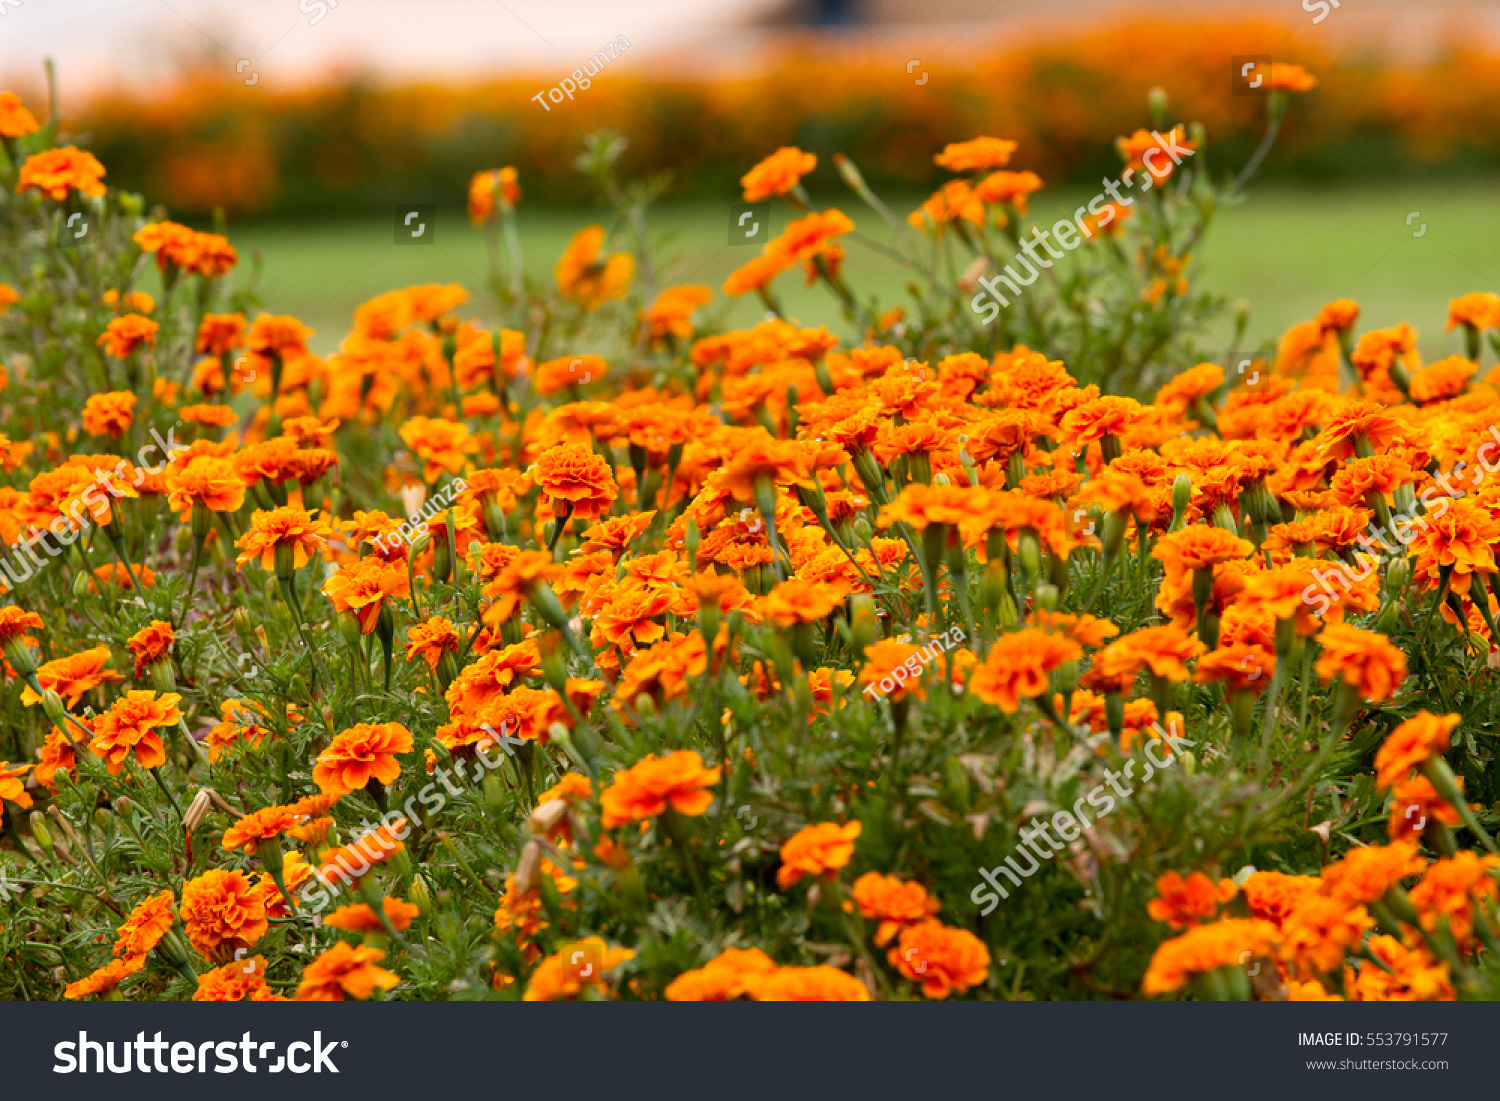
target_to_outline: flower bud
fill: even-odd
[[[1184,472],[1177,475],[1173,483],[1172,492],[1172,503],[1174,512],[1171,529],[1173,531],[1179,530],[1185,522],[1186,514],[1191,502],[1193,486],[1191,475]]]
[[[38,667],[36,652],[26,644],[25,636],[18,636],[6,642],[4,646],[5,658],[20,677],[27,680],[34,675]],[[88,575],[79,574],[80,578]]]
[[[431,897],[429,889],[423,877],[418,873],[413,879],[407,891],[407,901],[416,906],[420,917],[425,920],[431,915]]]
[[[54,843],[50,833],[45,824],[45,816],[39,811],[33,811],[29,816],[29,823],[32,835],[46,855],[51,858],[54,852]]]
[[[1155,126],[1160,127],[1165,125],[1166,113],[1168,102],[1168,95],[1165,89],[1160,86],[1154,86],[1148,93],[1148,106]]]
[[[535,839],[528,841],[523,848],[515,875],[515,888],[518,895],[537,888],[541,875],[542,848]]]
[[[699,528],[695,520],[689,519],[687,523],[684,535],[684,550],[686,560],[690,567],[697,563],[697,556],[701,540]]]
[[[77,600],[86,600],[95,579],[91,573],[79,572],[74,577],[72,585],[72,595]]]
[[[101,808],[95,809],[94,816],[94,821],[96,826],[103,832],[108,832],[112,825],[113,817],[107,808]]]
[[[853,526],[854,533],[861,543],[868,544],[873,536],[873,530],[868,520],[862,515],[854,521]]]
[[[1402,556],[1392,560],[1387,570],[1385,581],[1386,590],[1394,597],[1400,597],[1405,591],[1410,579],[1410,566],[1408,560]]]
[[[1027,577],[1035,577],[1040,571],[1040,547],[1036,534],[1029,530],[1024,530],[1018,538],[1018,559],[1024,572]]]
[[[1038,607],[1048,611],[1056,611],[1058,606],[1060,594],[1056,586],[1049,583],[1037,585],[1035,592],[1035,602]]]
[[[857,594],[850,599],[850,652],[858,659],[862,659],[865,649],[875,641],[877,633],[877,619],[873,598],[868,594]]]
[[[66,709],[62,699],[55,691],[49,688],[42,693],[42,704],[44,712],[48,718],[55,725],[66,732],[68,731],[68,721]]]
[[[121,796],[114,801],[113,805],[116,812],[128,821],[132,818],[135,810],[134,804],[128,796]]]

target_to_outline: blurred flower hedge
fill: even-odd
[[[651,80],[631,76],[643,68],[613,67],[577,98],[546,111],[529,100],[549,79],[543,74],[452,88],[428,84],[385,86],[361,76],[343,76],[306,90],[279,93],[268,81],[247,89],[217,66],[164,91],[121,90],[69,113],[125,187],[146,192],[189,217],[223,206],[231,215],[273,212],[288,216],[338,214],[447,193],[453,179],[491,163],[513,164],[536,185],[534,193],[566,202],[588,197],[571,167],[580,133],[607,127],[628,137],[627,171],[670,168],[682,194],[730,196],[738,170],[775,146],[794,144],[823,156],[840,150],[860,163],[872,185],[917,188],[937,183],[931,147],[978,132],[1011,134],[1049,185],[1093,177],[1110,167],[1108,152],[1115,134],[1129,131],[1148,88],[1160,83],[1176,103],[1190,103],[1224,156],[1242,159],[1255,139],[1258,99],[1231,95],[1231,57],[1266,52],[1267,43],[1328,77],[1328,92],[1302,107],[1295,133],[1278,148],[1277,171],[1311,176],[1357,175],[1438,161],[1491,165],[1500,159],[1500,70],[1493,55],[1460,40],[1428,63],[1399,69],[1372,52],[1330,56],[1328,36],[1265,22],[1233,21],[1186,26],[1178,22],[1133,22],[1077,37],[988,51],[947,69],[940,58],[927,85],[916,86],[891,53],[842,54],[822,41],[788,40],[776,61],[752,77],[711,81],[671,75],[671,64],[653,65]]]

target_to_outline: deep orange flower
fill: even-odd
[[[888,950],[887,961],[907,979],[921,984],[924,997],[941,1000],[952,993],[962,994],[987,979],[990,956],[984,943],[967,930],[947,927],[934,920],[906,926],[901,930],[898,944]]]
[[[713,802],[713,794],[707,789],[720,781],[720,769],[704,769],[701,757],[695,751],[681,750],[659,758],[650,753],[630,768],[617,771],[610,786],[602,791],[600,798],[603,827],[613,828],[633,821],[655,817],[665,812],[669,806],[680,815],[695,816],[704,813]]]
[[[879,922],[874,938],[875,945],[883,947],[904,927],[928,920],[938,912],[941,904],[919,883],[870,872],[859,877],[853,884],[852,894],[863,918]]]
[[[405,848],[405,843],[397,835],[405,835],[410,832],[405,818],[399,818],[389,825],[381,825],[363,834],[350,844],[323,853],[316,874],[321,882],[332,886],[334,877],[345,883],[353,882],[368,872],[372,867],[392,858]]]
[[[329,745],[318,757],[313,772],[313,780],[325,794],[341,795],[364,789],[371,778],[387,786],[399,779],[401,768],[396,755],[412,752],[413,740],[410,731],[399,723],[388,722],[376,725],[361,723],[336,735]]]
[[[1318,80],[1299,65],[1278,63],[1272,62],[1269,87],[1271,91],[1301,93],[1316,87]]]
[[[0,815],[3,815],[3,802],[9,802],[18,807],[24,808],[32,806],[32,797],[24,790],[24,776],[34,766],[26,764],[11,767],[8,761],[0,761]]]
[[[14,605],[0,606],[0,647],[9,646],[24,638],[30,630],[41,630],[45,624],[37,613],[24,610]]]
[[[492,219],[497,206],[497,199],[511,207],[518,205],[522,197],[517,170],[510,165],[499,169],[477,172],[471,179],[468,190],[467,209],[473,225],[483,225]]]
[[[155,620],[129,638],[125,644],[135,658],[134,677],[139,680],[150,665],[169,659],[175,640],[175,635],[170,624],[166,621]]]
[[[173,909],[175,898],[171,889],[166,889],[156,895],[149,897],[133,909],[124,922],[117,930],[118,938],[113,947],[113,954],[120,958],[143,957],[159,944],[176,919]]]
[[[242,850],[248,855],[255,855],[261,843],[278,837],[300,823],[305,816],[289,806],[271,806],[245,815],[223,834],[222,845],[227,850]]]
[[[805,581],[797,578],[792,578],[779,584],[760,600],[759,609],[766,621],[780,627],[789,628],[798,624],[823,622],[838,608],[842,606],[845,592],[841,587],[826,583]]]
[[[371,906],[361,903],[341,907],[323,918],[323,925],[353,932],[381,932],[385,927]],[[384,912],[392,927],[399,932],[406,930],[419,915],[419,907],[395,897],[385,897],[382,902]]]
[[[262,570],[274,571],[277,550],[284,547],[290,555],[293,569],[301,568],[326,547],[333,530],[327,520],[296,506],[284,506],[269,512],[255,510],[248,531],[234,544],[242,551],[236,558],[237,570],[248,562],[258,560]]]
[[[353,947],[344,942],[339,942],[312,961],[303,970],[295,1001],[343,1001],[350,997],[360,1000],[368,999],[377,988],[384,992],[400,983],[400,977],[376,965],[386,957],[381,949],[370,947]]]
[[[1457,826],[1462,820],[1459,811],[1439,795],[1426,776],[1416,775],[1409,779],[1395,783],[1392,788],[1392,808],[1388,826],[1388,835],[1392,841],[1407,840],[1419,840],[1428,821],[1437,821],[1448,826]],[[1456,784],[1462,789],[1463,777],[1455,777]]]
[[[1079,660],[1083,654],[1082,648],[1071,638],[1031,628],[1000,635],[983,663],[975,667],[968,688],[980,699],[1009,713],[1019,710],[1021,699],[1040,697],[1049,690],[1051,671],[1066,662]]]
[[[1430,758],[1440,756],[1447,750],[1451,733],[1461,720],[1461,716],[1457,714],[1438,716],[1424,710],[1393,729],[1376,753],[1375,762],[1377,788],[1384,790],[1407,778],[1412,770],[1418,768]]]
[[[457,651],[460,639],[458,632],[450,621],[444,617],[435,616],[423,623],[414,625],[409,629],[406,644],[406,661],[410,663],[420,657],[435,671],[444,653]]]
[[[1275,925],[1259,919],[1227,919],[1190,928],[1180,936],[1166,941],[1158,946],[1143,981],[1142,990],[1149,995],[1172,993],[1180,989],[1195,976],[1226,967],[1240,965],[1253,958],[1271,955],[1279,933]]]
[[[121,675],[105,668],[112,654],[107,646],[98,646],[81,653],[70,655],[45,663],[38,668],[36,676],[42,689],[56,691],[72,708],[91,688],[125,679]],[[29,706],[41,703],[41,697],[28,686],[22,692],[22,703]]]
[[[410,593],[410,576],[404,564],[372,555],[346,565],[325,582],[323,592],[338,612],[353,612],[357,617],[362,634],[368,634],[375,629],[386,598],[405,597]]]
[[[969,141],[947,144],[941,153],[934,157],[934,163],[952,172],[985,171],[1004,167],[1019,144],[1014,141],[982,136]]]
[[[711,300],[712,292],[708,287],[700,284],[666,287],[642,314],[642,322],[645,327],[647,339],[655,343],[663,342],[669,337],[682,341],[691,340],[693,333],[692,315],[702,306]]]
[[[553,501],[552,507],[556,514],[566,510],[580,519],[593,520],[605,514],[619,493],[608,465],[591,449],[579,444],[565,443],[544,451],[530,471],[533,479]],[[567,502],[560,507],[556,501]]]
[[[253,956],[234,961],[200,975],[197,989],[192,1000],[207,1002],[286,1001],[284,996],[274,993],[265,981],[267,963],[263,956]]]
[[[105,966],[97,970],[85,978],[69,985],[65,988],[64,995],[66,999],[73,1000],[99,994],[109,994],[124,979],[142,970],[147,958],[142,955],[112,960]]]
[[[124,359],[140,348],[154,348],[159,325],[154,320],[134,314],[128,314],[111,320],[96,342],[111,356],[118,359]]]
[[[602,993],[608,993],[606,974],[633,958],[635,954],[632,950],[617,947],[611,948],[600,937],[590,936],[564,947],[557,953],[544,959],[532,974],[523,998],[527,1001],[554,1001],[574,998],[587,987]]]
[[[849,974],[827,965],[818,965],[811,967],[782,967],[768,974],[754,986],[752,996],[759,1001],[871,1001],[871,994],[863,983]]]
[[[105,195],[106,189],[100,179],[107,171],[91,153],[69,146],[51,149],[30,156],[21,167],[16,188],[17,192],[35,189],[55,201],[64,201],[71,191],[76,190],[91,199]]]
[[[783,147],[760,162],[741,178],[744,202],[757,202],[787,193],[797,186],[801,178],[814,170],[817,160],[815,154],[806,153],[795,147]]]
[[[602,380],[608,371],[608,364],[602,357],[592,354],[560,357],[537,365],[532,380],[535,391],[543,396],[550,396],[561,391],[566,387],[587,385]]]
[[[106,768],[112,776],[120,775],[126,760],[133,755],[138,764],[144,768],[156,767],[166,762],[165,749],[157,728],[177,723],[183,717],[177,706],[182,696],[176,693],[159,694],[148,690],[136,690],[129,692],[95,720],[94,736],[89,745],[90,752],[106,762]]]
[[[606,235],[602,226],[592,225],[580,230],[574,235],[554,269],[558,286],[564,295],[578,302],[586,309],[595,309],[608,300],[623,297],[633,277],[635,268],[633,257],[625,253],[615,253],[601,260],[600,256]]]
[[[1386,637],[1376,632],[1365,631],[1343,624],[1330,624],[1317,637],[1322,649],[1316,664],[1316,672],[1326,683],[1337,675],[1358,692],[1362,699],[1372,702],[1388,700],[1405,679],[1408,666],[1404,653],[1390,643]]]
[[[778,887],[785,890],[806,876],[817,877],[833,873],[846,865],[853,856],[856,840],[862,832],[862,825],[858,820],[842,825],[831,823],[818,823],[804,827],[781,846],[780,854],[782,863],[777,874]]]
[[[459,474],[469,462],[468,456],[478,450],[479,444],[471,435],[467,426],[461,423],[442,419],[415,416],[406,420],[399,429],[400,437],[424,463],[423,476],[429,482],[435,481],[442,473]]]
[[[702,968],[683,972],[668,985],[664,993],[667,1000],[688,1002],[725,1001],[744,996],[753,996],[764,980],[779,969],[774,961],[758,948],[741,949],[727,948]]]
[[[84,429],[94,436],[107,436],[116,440],[127,431],[134,419],[133,412],[137,399],[133,392],[111,392],[102,394],[93,394],[86,400],[82,413]]]
[[[245,494],[245,486],[233,460],[209,455],[200,455],[190,459],[182,468],[170,470],[165,477],[169,507],[185,520],[198,504],[212,511],[235,512],[243,505]]]
[[[264,935],[268,927],[264,905],[244,873],[222,869],[212,869],[184,884],[180,911],[190,942],[206,958],[217,962],[229,957],[236,948],[249,948]]]
[[[23,106],[19,97],[15,93],[8,92],[0,92],[0,138],[19,138],[38,131],[38,124],[33,114]]]
[[[1154,920],[1166,923],[1177,931],[1213,918],[1221,901],[1225,901],[1224,893],[1220,886],[1200,872],[1194,872],[1185,879],[1175,871],[1169,871],[1156,880],[1157,897],[1148,903],[1147,912]]]
[[[781,252],[763,254],[752,258],[729,275],[721,288],[724,294],[735,298],[753,291],[763,291],[775,277],[795,266],[795,260]]]
[[[1461,325],[1477,330],[1500,327],[1500,295],[1487,292],[1476,292],[1461,296],[1450,302],[1447,329],[1451,331]]]
[[[1381,900],[1390,888],[1399,884],[1402,879],[1418,874],[1426,867],[1426,861],[1418,855],[1417,841],[1396,841],[1387,846],[1373,846],[1351,848],[1342,859],[1325,867],[1321,873],[1322,893],[1351,906],[1366,906]]]

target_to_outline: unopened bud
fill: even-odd
[[[33,811],[29,817],[29,823],[32,835],[43,851],[49,858],[53,856],[54,848],[54,843],[50,833],[45,824],[45,817],[40,811]]]
[[[431,897],[429,889],[421,874],[414,876],[407,893],[407,900],[417,907],[419,916],[424,919],[430,917],[431,907]]]
[[[1056,611],[1059,603],[1059,589],[1053,584],[1041,584],[1036,587],[1035,594],[1035,602],[1037,606],[1047,611]]]
[[[42,704],[44,712],[53,723],[61,729],[67,730],[68,719],[66,709],[62,699],[55,691],[49,688],[42,693]]]
[[[75,599],[80,600],[86,599],[93,585],[94,579],[92,573],[81,572],[75,575],[72,584],[72,594]]]
[[[568,811],[568,802],[564,799],[552,799],[542,804],[533,812],[528,821],[529,827],[534,834],[550,834],[566,816]]]
[[[202,822],[211,808],[212,801],[207,789],[199,789],[183,818],[182,823],[185,832],[189,834],[195,831]]]
[[[537,888],[541,873],[542,847],[535,839],[528,841],[523,848],[515,875],[515,887],[517,894],[523,894]]]

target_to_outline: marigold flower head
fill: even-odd
[[[35,675],[42,690],[55,690],[72,708],[91,688],[125,679],[121,675],[104,667],[111,657],[110,648],[101,645],[79,653],[58,658],[42,664]],[[22,703],[28,707],[41,702],[41,697],[28,685],[22,692]]]
[[[94,736],[89,745],[90,751],[105,762],[107,769],[112,776],[119,776],[127,759],[133,755],[140,768],[151,768],[165,763],[166,755],[161,736],[155,732],[157,728],[176,724],[183,717],[177,706],[182,696],[176,693],[159,694],[148,690],[129,691],[94,721]]]
[[[234,544],[242,551],[236,558],[237,569],[249,562],[258,560],[261,568],[270,571],[275,569],[276,552],[284,546],[290,554],[293,570],[306,565],[314,554],[321,552],[327,545],[332,532],[329,522],[298,506],[284,506],[268,512],[256,509],[247,532]]]
[[[816,156],[794,147],[782,147],[756,165],[741,178],[744,202],[757,202],[787,193],[797,185],[802,177],[813,171],[817,163]]]
[[[1500,327],[1500,295],[1487,292],[1473,292],[1450,301],[1447,329],[1451,331],[1461,325],[1480,330]]]
[[[62,202],[74,189],[90,199],[105,195],[106,189],[100,179],[107,173],[102,164],[90,153],[71,146],[46,150],[29,157],[21,166],[16,187],[17,192],[36,189],[52,200]]]
[[[33,114],[23,105],[18,95],[8,92],[0,92],[0,138],[18,138],[36,132],[39,127]]]
[[[341,907],[322,919],[325,926],[361,933],[383,931],[385,927],[380,918],[370,906],[362,903]],[[381,901],[386,918],[397,932],[405,931],[419,915],[419,907],[395,897],[386,897]]]
[[[1298,976],[1305,978],[1321,973],[1337,973],[1349,952],[1356,950],[1374,923],[1363,906],[1320,893],[1307,896],[1288,915],[1281,927],[1280,956]]]
[[[199,505],[211,511],[235,512],[243,505],[246,487],[233,460],[209,455],[199,455],[190,459],[183,467],[170,470],[165,477],[169,507],[181,516],[186,517]]]
[[[804,827],[783,844],[780,852],[782,864],[777,873],[777,886],[785,890],[806,876],[817,877],[833,873],[846,865],[853,856],[856,840],[862,832],[862,825],[858,820],[842,825],[831,823],[817,823]]]
[[[1379,901],[1391,887],[1399,884],[1402,879],[1420,873],[1427,864],[1418,854],[1418,845],[1412,841],[1398,841],[1386,846],[1353,847],[1338,861],[1325,867],[1321,874],[1324,893],[1349,905],[1366,905]]]
[[[611,471],[602,458],[592,450],[580,444],[565,443],[549,449],[540,455],[530,472],[533,480],[552,501],[554,513],[566,512],[582,520],[595,520],[606,513],[619,493]]]
[[[1392,808],[1387,832],[1392,841],[1419,840],[1428,821],[1436,821],[1448,826],[1457,826],[1462,820],[1459,811],[1440,795],[1425,776],[1417,775],[1409,779],[1395,783],[1392,788]],[[1463,784],[1463,777],[1454,777],[1461,791]]]
[[[338,734],[318,757],[313,772],[313,780],[325,794],[342,795],[363,789],[372,778],[389,787],[400,777],[401,768],[396,755],[413,752],[413,739],[410,731],[400,723],[389,722],[378,724],[361,723]]]
[[[983,663],[975,667],[969,681],[969,690],[981,700],[1012,714],[1019,710],[1021,701],[1041,696],[1049,690],[1051,672],[1064,663],[1078,660],[1084,655],[1081,646],[1071,638],[1032,628],[1002,634],[996,641]]]
[[[988,171],[1006,166],[1018,145],[1015,141],[983,136],[964,142],[948,143],[940,154],[935,155],[934,161],[938,166],[955,173],[977,171]]]
[[[151,896],[134,908],[117,931],[118,938],[113,947],[113,953],[116,957],[125,958],[144,956],[159,944],[176,919],[173,909],[176,897],[169,888],[156,895]]]
[[[386,957],[382,950],[369,946],[353,947],[344,942],[339,942],[316,958],[304,968],[295,998],[299,1001],[342,1001],[352,998],[360,1000],[368,999],[377,989],[384,991],[398,985],[400,977],[376,965]]]
[[[497,207],[497,200],[511,207],[518,205],[522,197],[517,170],[510,165],[499,169],[478,172],[471,179],[468,190],[467,209],[473,225],[483,225],[491,220]]]
[[[128,314],[111,320],[96,342],[111,356],[118,359],[124,359],[140,348],[154,348],[159,325],[156,321],[134,314]],[[123,412],[128,413],[135,403],[132,399],[127,405],[122,405]],[[124,397],[116,401],[123,403]],[[118,411],[111,416],[119,416]]]
[[[1164,942],[1156,949],[1142,984],[1142,991],[1149,995],[1167,994],[1179,990],[1197,975],[1210,972],[1222,967],[1235,966],[1255,957],[1269,955],[1278,938],[1276,926],[1258,919],[1227,919],[1221,921],[1193,926],[1181,935]]]
[[[144,954],[130,957],[114,959],[85,978],[69,985],[65,988],[64,995],[65,999],[74,1000],[98,994],[108,994],[126,978],[142,970],[146,961]]]
[[[574,235],[554,269],[558,286],[564,295],[577,301],[587,309],[595,309],[604,302],[624,295],[633,277],[635,268],[633,257],[625,253],[615,253],[604,259],[600,258],[606,235],[602,226],[592,225],[580,230]]]
[[[608,946],[600,937],[590,936],[582,939],[543,960],[531,975],[523,1000],[532,1001],[568,1000],[575,997],[588,986],[602,993],[608,990],[606,974],[633,958],[635,954],[632,950]]]
[[[267,965],[264,957],[258,955],[233,961],[199,976],[197,990],[193,996],[193,1001],[214,1002],[270,1001],[286,1001],[285,997],[272,991],[265,981]]]
[[[126,646],[135,658],[134,677],[139,680],[150,665],[169,659],[175,640],[175,635],[170,624],[164,621],[155,620],[126,640]]]
[[[1389,699],[1405,679],[1407,669],[1406,656],[1383,635],[1342,624],[1330,624],[1318,635],[1321,651],[1315,667],[1317,673],[1326,682],[1337,676],[1358,692],[1361,698],[1375,703]]]
[[[921,984],[923,995],[930,999],[942,999],[953,993],[962,994],[987,979],[990,956],[984,943],[967,930],[947,927],[936,921],[925,921],[901,928],[898,944],[888,950],[887,961],[906,978]]]
[[[759,1001],[871,1001],[871,994],[864,984],[852,976],[829,965],[818,965],[811,967],[782,967],[767,975],[755,987],[753,997]]]
[[[470,454],[478,450],[479,444],[471,435],[467,426],[461,423],[442,419],[416,416],[406,420],[399,429],[400,437],[424,463],[423,476],[429,482],[436,480],[442,473],[459,474],[468,463]]]
[[[758,948],[743,949],[727,948],[702,968],[683,972],[668,985],[664,993],[668,1001],[725,1001],[748,995],[753,997],[764,979],[779,970],[774,961]]]
[[[180,914],[192,945],[209,960],[220,961],[238,948],[248,948],[264,935],[268,927],[264,905],[246,876],[238,871],[212,869],[183,884]]]
[[[224,833],[222,843],[225,850],[242,850],[248,855],[255,855],[260,844],[278,837],[300,823],[305,816],[289,806],[272,806],[245,815]]]
[[[852,886],[852,895],[864,919],[880,922],[874,937],[875,945],[883,947],[906,926],[928,920],[938,912],[940,904],[920,883],[869,872],[859,877]]]
[[[1174,929],[1180,930],[1213,918],[1221,902],[1226,901],[1224,888],[1200,872],[1193,872],[1185,880],[1177,871],[1169,871],[1156,880],[1157,897],[1148,903],[1147,912],[1154,920],[1167,923]]]
[[[669,806],[679,814],[694,816],[704,813],[712,803],[713,794],[707,789],[720,781],[720,768],[706,769],[697,752],[682,750],[659,758],[654,754],[649,754],[630,768],[615,772],[612,784],[600,794],[602,823],[606,829],[662,814]]]
[[[1448,748],[1450,734],[1462,718],[1457,714],[1438,716],[1424,710],[1394,728],[1382,744],[1375,756],[1376,782],[1378,789],[1386,789],[1407,778],[1412,770],[1419,768],[1430,758],[1441,756]]]
[[[86,401],[82,413],[84,429],[92,435],[117,439],[127,431],[134,419],[133,412],[137,399],[133,392],[111,392],[91,395]]]

